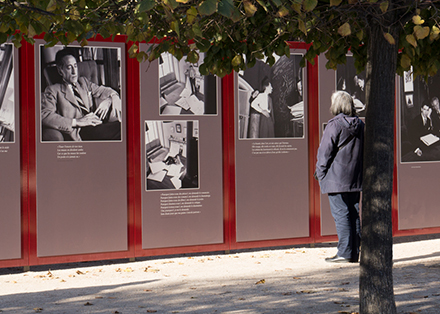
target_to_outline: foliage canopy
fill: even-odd
[[[140,61],[157,59],[161,52],[167,51],[179,58],[186,54],[191,62],[198,61],[198,52],[205,52],[207,56],[201,69],[202,73],[210,72],[220,76],[253,66],[257,59],[264,59],[270,66],[275,60],[273,55],[289,55],[288,40],[301,40],[311,44],[306,56],[311,63],[316,55],[326,53],[329,68],[335,68],[338,63],[344,63],[346,54],[350,48],[359,71],[365,68],[367,54],[366,39],[369,22],[374,20],[381,24],[383,34],[390,43],[398,43],[399,52],[397,72],[400,74],[412,66],[416,75],[434,75],[440,68],[440,62],[435,52],[440,51],[439,1],[330,0],[207,0],[201,1],[181,0],[3,0],[0,10],[0,42],[11,41],[19,48],[23,39],[33,44],[34,36],[44,33],[44,39],[49,47],[60,42],[66,45],[76,40],[82,45],[87,45],[89,39],[99,34],[106,38],[119,34],[126,35],[127,41],[132,43],[129,53]],[[403,13],[398,23],[402,30],[399,38],[395,38],[387,30],[397,22],[387,20],[387,14],[392,10],[398,10]],[[139,51],[138,42],[151,42],[155,42],[147,52]]]

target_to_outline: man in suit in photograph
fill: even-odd
[[[97,85],[85,77],[81,77],[78,71],[78,66],[77,61],[72,52],[66,48],[57,52],[55,60],[57,69],[62,78],[62,83],[56,83],[47,87],[42,96],[41,105],[42,137],[43,141],[90,141],[121,140],[121,101],[117,92],[109,87]],[[95,100],[100,104],[94,105]]]

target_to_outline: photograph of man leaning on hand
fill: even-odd
[[[114,48],[88,47],[72,47],[56,46],[49,48],[40,47],[41,76],[41,137],[43,142],[50,141],[121,141],[121,134],[122,108],[120,94],[120,52]]]

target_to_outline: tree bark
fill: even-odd
[[[366,93],[367,103],[364,154],[364,172],[362,206],[362,234],[360,272],[360,314],[375,314],[379,313],[396,314],[396,309],[393,288],[392,263],[392,250],[393,240],[392,235],[391,202],[393,182],[394,148],[394,120],[395,78],[397,58],[397,48],[398,32],[396,28],[389,28],[385,30],[392,34],[396,41],[395,45],[390,45],[384,36],[384,29],[373,21],[371,21],[369,31],[368,55]]]

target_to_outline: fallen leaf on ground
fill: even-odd
[[[245,298],[240,298],[237,300],[245,300]]]
[[[52,277],[53,277],[53,275],[50,270],[49,270],[47,274],[47,276]]]
[[[103,297],[101,296],[95,296],[95,299],[103,299]]]
[[[39,313],[43,311],[43,308],[33,308],[33,310],[37,313]]]
[[[282,293],[282,295],[286,295],[287,296],[292,295],[292,292],[284,292],[286,293]]]
[[[350,282],[342,282],[341,285],[346,285],[350,284]]]
[[[151,292],[153,291],[149,289],[145,289],[143,291],[147,292]]]
[[[125,269],[124,272],[133,272],[133,269],[129,267]]]
[[[294,277],[292,278],[297,280],[298,279],[302,279],[299,277]]]
[[[93,305],[92,303],[88,302],[87,301],[84,305],[84,306],[88,306]]]
[[[85,274],[79,270],[78,271],[77,269],[76,274],[81,275]]]
[[[308,294],[316,293],[316,291],[312,290],[303,290],[299,292],[297,292],[297,294],[301,293]]]
[[[265,279],[262,279],[258,281],[254,284],[264,284],[265,283]]]
[[[156,310],[147,310],[147,313],[155,313],[158,311]]]
[[[116,272],[122,272],[122,269],[120,268],[115,269]]]
[[[155,272],[155,273],[159,272],[159,269],[155,269],[147,267],[144,269],[144,272]]]
[[[426,295],[415,295],[412,297],[417,298],[427,298],[430,296]]]

